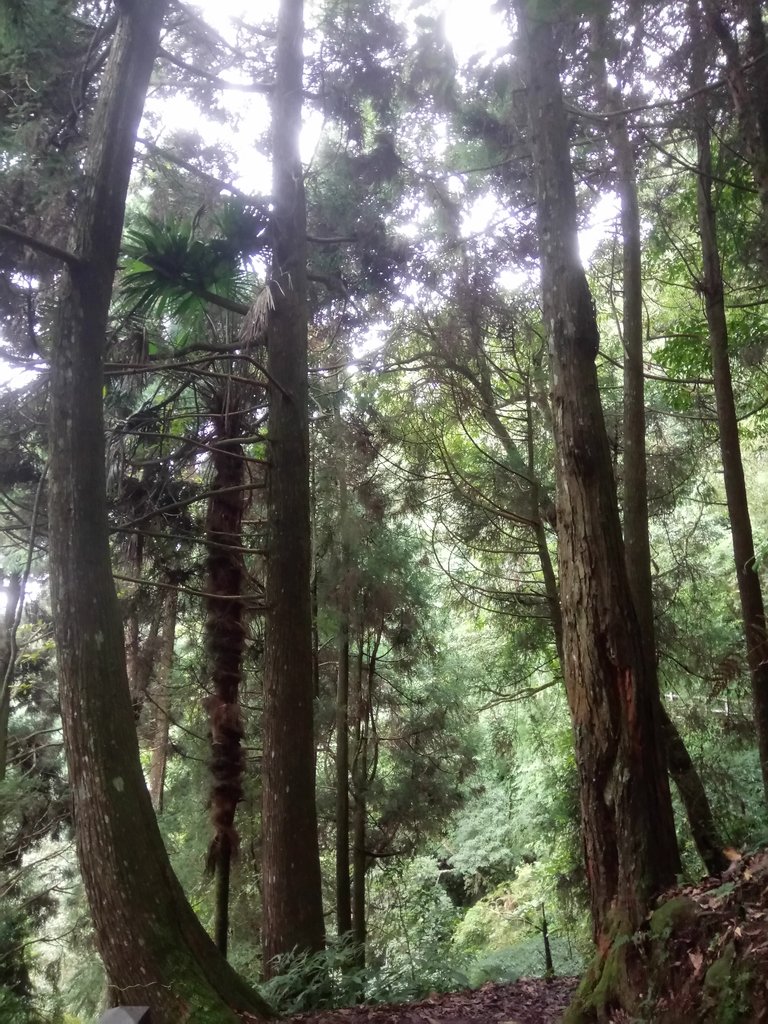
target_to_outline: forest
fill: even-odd
[[[0,1020],[4,1024],[94,1024],[109,1007],[145,1007],[129,1019],[157,1024],[249,1024],[274,1018],[353,1024],[731,1023],[768,1021],[768,640],[763,591],[768,575],[768,6],[760,0],[492,0],[264,0],[1,0],[0,20]]]

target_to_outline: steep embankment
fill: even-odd
[[[768,1020],[768,852],[763,850],[734,862],[724,875],[710,878],[695,886],[684,886],[666,894],[641,931],[632,936],[619,936],[602,960],[596,961],[585,977],[564,1019],[567,1024],[642,1022],[657,1024],[756,1024]]]

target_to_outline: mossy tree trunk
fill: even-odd
[[[273,174],[273,260],[270,286],[274,303],[267,329],[267,363],[271,381],[268,437],[269,457],[268,489],[269,553],[267,569],[263,738],[263,951],[265,970],[269,975],[274,957],[295,950],[320,950],[325,944],[315,794],[315,769],[311,578],[310,483],[308,408],[308,344],[306,212],[303,173],[299,151],[303,86],[303,0],[281,0],[278,16],[272,112]]]
[[[518,43],[527,91],[537,202],[537,214],[544,313],[550,344],[556,461],[560,591],[562,600],[564,673],[573,727],[579,775],[583,842],[595,937],[604,947],[615,925],[634,930],[644,917],[653,896],[675,880],[679,862],[665,762],[656,739],[658,730],[646,656],[627,576],[610,451],[603,418],[595,364],[599,341],[595,309],[578,253],[576,197],[570,158],[568,131],[559,76],[560,57],[552,23],[542,19],[535,4],[520,0],[515,4],[520,32]]]
[[[352,924],[350,857],[349,740],[349,665],[350,653],[348,616],[341,618],[338,631],[338,658],[336,708],[336,870],[337,932],[340,937],[352,932]]]
[[[264,1014],[268,1009],[218,953],[185,898],[169,864],[142,772],[127,679],[123,628],[111,573],[103,436],[103,364],[107,322],[137,128],[158,43],[165,5],[157,0],[136,0],[118,5],[117,22],[93,120],[77,198],[72,247],[80,261],[63,270],[51,356],[51,407],[49,507],[50,567],[63,727],[73,805],[77,851],[94,925],[96,941],[108,975],[110,1000],[150,1005],[154,1024],[177,1024],[184,1021],[237,1021],[235,1009]]]

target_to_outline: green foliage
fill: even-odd
[[[318,953],[291,953],[278,958],[274,966],[275,974],[262,987],[261,992],[270,1005],[280,1014],[291,1015],[310,1010],[327,1009],[352,1005],[363,997],[370,972],[359,965],[358,950],[353,940],[338,938],[329,942],[326,949]]]
[[[0,986],[0,1019],[6,1024],[50,1024],[54,1023],[45,1020],[30,1006],[28,998],[19,996],[7,988]]]
[[[70,4],[58,2],[54,0],[5,0],[0,10],[0,54],[5,57],[21,51],[30,57],[36,50],[49,50],[57,40],[56,33],[61,31],[66,24],[65,13]]]
[[[422,857],[386,870],[371,880],[372,929],[370,943],[371,961],[374,973],[370,988],[370,999],[377,1001],[405,1001],[425,995],[430,991],[445,991],[467,984],[464,959],[452,949],[452,934],[461,915],[439,883],[439,874],[435,860]]]
[[[535,20],[557,24],[569,19],[582,19],[598,17],[604,18],[608,15],[610,8],[606,0],[591,0],[576,2],[576,0],[527,0],[526,5],[530,17]]]
[[[537,257],[524,96],[518,64],[506,50],[458,68],[441,15],[418,3],[407,18],[384,1],[329,0],[312,12],[306,86],[322,105],[323,132],[306,174],[311,246],[312,441],[316,583],[318,791],[327,908],[332,906],[339,626],[345,613],[360,692],[348,708],[354,755],[367,742],[365,772],[350,788],[365,795],[369,946],[365,970],[349,944],[333,942],[323,954],[285,957],[265,993],[284,1013],[384,999],[409,999],[435,990],[544,973],[540,912],[546,911],[557,972],[578,972],[590,941],[578,825],[578,780],[541,564],[541,542],[555,564],[554,466],[546,339],[533,271]],[[210,926],[214,892],[201,871],[208,842],[206,672],[201,640],[202,504],[183,504],[206,490],[211,388],[229,385],[248,354],[187,365],[178,350],[236,340],[240,323],[207,303],[206,295],[248,304],[271,245],[269,204],[221,199],[222,185],[247,170],[237,129],[259,133],[250,107],[227,108],[213,82],[180,83],[164,61],[157,94],[202,98],[206,114],[228,123],[225,146],[200,131],[168,131],[162,107],[151,102],[146,116],[170,153],[142,153],[109,335],[110,363],[140,362],[141,375],[110,377],[105,390],[115,571],[153,584],[119,584],[122,605],[136,611],[141,640],[151,632],[154,584],[181,584],[169,759],[161,826],[175,869],[200,918]],[[767,829],[752,727],[743,641],[719,464],[695,211],[695,160],[687,106],[661,107],[635,137],[642,205],[651,539],[662,689],[710,793],[717,822],[735,844],[761,842]],[[50,850],[52,869],[31,865],[38,842],[69,839],[48,622],[23,629],[11,711],[9,772],[0,789],[3,853],[13,844],[27,874],[0,910],[0,1019],[19,1024],[55,1021],[59,1000],[86,1021],[99,1010],[105,981],[80,904],[72,853]],[[0,219],[66,245],[93,101],[109,43],[87,21],[109,5],[8,0],[0,5],[0,161],[5,175]],[[734,372],[760,568],[768,551],[765,378],[768,325],[764,273],[754,258],[763,228],[724,89],[707,96],[717,134],[715,183]],[[250,978],[260,973],[259,809],[262,622],[253,614],[243,695],[248,785],[237,815],[242,847],[232,874],[231,961]],[[9,353],[46,354],[59,267],[4,240],[0,318]],[[598,374],[618,479],[623,458],[620,246],[606,235],[590,269],[603,334]],[[233,49],[187,18],[169,25],[165,47],[198,68],[272,80],[271,37],[241,22]],[[687,92],[686,50],[674,9],[655,10],[662,83],[618,6],[610,20],[626,43],[627,67],[614,69],[625,95]],[[23,404],[1,454],[17,473],[4,493],[4,569],[24,564],[31,493],[48,439],[36,433],[34,458],[17,459],[18,438],[44,417],[42,402]],[[581,211],[616,187],[600,121],[571,114]],[[245,558],[257,602],[265,563],[263,395],[257,391]],[[604,1],[530,0],[531,15],[553,21],[566,46],[580,48],[583,22],[607,13]],[[589,58],[582,50],[562,78],[573,110],[594,105]],[[137,725],[145,769],[151,761],[151,708]],[[698,861],[684,823],[681,832],[686,870],[695,875]],[[52,932],[68,936],[63,952],[34,941]]]
[[[546,977],[546,965],[543,941],[539,933],[522,938],[518,937],[515,942],[504,948],[499,948],[480,955],[470,963],[467,971],[470,987],[478,987],[488,982],[513,982],[522,978]],[[583,972],[586,962],[585,956],[568,937],[554,936],[549,939],[556,976],[574,976]]]
[[[519,835],[516,831],[513,804],[514,798],[508,786],[501,782],[493,782],[479,790],[478,779],[473,779],[473,796],[458,813],[450,841],[450,866],[462,876],[469,895],[475,897],[501,881],[511,877],[524,852]]]
[[[121,278],[121,287],[125,305],[135,314],[153,313],[160,318],[168,317],[197,324],[206,306],[205,293],[240,301],[248,300],[251,281],[246,269],[246,261],[264,246],[267,221],[262,212],[240,204],[228,203],[213,217],[210,226],[212,236],[201,237],[202,210],[190,221],[170,220],[159,222],[144,214],[135,214],[124,238],[123,248],[126,255]]]

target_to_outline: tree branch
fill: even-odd
[[[565,104],[566,110],[572,114],[593,121],[604,122],[641,112],[661,109],[671,106],[682,105],[702,94],[717,90],[728,84],[728,78],[720,78],[674,98],[646,103],[613,111],[599,112],[592,112],[568,103]],[[768,51],[764,51],[751,60],[739,65],[738,70],[743,72],[768,57]]]
[[[268,212],[268,203],[263,198],[259,198],[248,195],[236,186],[220,179],[170,151],[159,146],[147,138],[139,137],[137,142],[151,152],[188,171],[215,186],[221,189],[229,191],[232,195],[261,210]]]
[[[274,88],[272,84],[256,82],[246,83],[237,83],[226,80],[207,70],[191,65],[170,53],[162,46],[158,51],[159,55],[176,67],[188,73],[210,82],[220,89],[270,95]]]
[[[0,223],[0,235],[10,238],[25,245],[34,250],[59,260],[72,267],[81,266],[84,261],[78,256],[68,251],[29,235],[7,225]]]
[[[241,603],[254,611],[266,611],[263,603],[255,601],[253,596],[239,594],[231,595],[214,594],[200,589],[149,579],[145,579],[123,575],[118,573],[113,573],[113,578],[122,582],[134,583],[142,586],[147,585],[200,597],[237,602]]]

